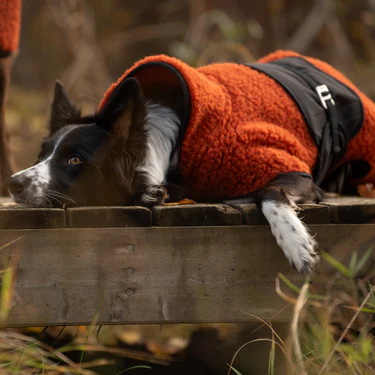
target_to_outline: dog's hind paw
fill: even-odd
[[[320,258],[316,250],[317,248],[317,244],[310,235],[307,233],[306,237],[303,243],[298,242],[298,241],[294,244],[291,243],[287,244],[282,244],[278,242],[279,245],[283,250],[290,264],[295,268],[301,273],[306,274],[312,274],[316,266],[319,262]]]
[[[165,202],[169,197],[167,189],[163,186],[159,185],[160,186],[152,186],[146,189],[146,191],[142,194],[141,199],[141,203],[142,203],[148,206],[160,205],[165,203]]]
[[[305,226],[297,216],[292,206],[288,204],[272,201],[265,201],[262,206],[262,210],[270,224],[272,232],[278,244],[283,251],[290,264],[294,267],[301,273],[306,273],[311,274],[318,263],[320,258],[316,251],[318,246],[316,242],[310,234]]]

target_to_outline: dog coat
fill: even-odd
[[[315,181],[319,183],[338,166],[349,161],[364,161],[368,167],[365,175],[355,183],[375,182],[375,104],[355,87],[345,76],[324,62],[288,51],[278,51],[261,59],[255,64],[245,65],[230,63],[213,64],[196,69],[176,59],[164,55],[147,57],[129,69],[108,90],[99,105],[100,109],[118,84],[128,77],[136,77],[146,95],[152,98],[153,94],[179,89],[184,97],[184,108],[181,131],[180,172],[190,188],[191,196],[197,199],[218,199],[244,196],[259,189],[282,173],[298,172],[314,176]]]
[[[21,1],[22,0],[1,0],[0,3],[0,58],[8,56],[18,48],[20,28]]]

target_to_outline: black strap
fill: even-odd
[[[328,87],[327,86],[326,96],[327,100],[325,101],[323,96],[316,91],[318,87],[326,86],[316,80],[309,74],[309,70],[305,69],[296,69],[292,66],[286,63],[285,66],[303,79],[310,87],[313,91],[317,92],[317,94],[322,103],[323,106],[327,112],[328,122],[325,126],[329,125],[331,129],[332,143],[333,150],[335,155],[337,156],[342,152],[339,142],[339,130],[335,105],[333,101]],[[325,105],[323,103],[324,100]]]
[[[300,177],[308,178],[312,180],[313,179],[311,175],[309,173],[303,172],[289,172],[286,174],[294,174],[302,176]]]

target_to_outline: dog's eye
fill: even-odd
[[[79,164],[83,161],[77,156],[71,156],[73,157],[69,158],[67,162],[69,163],[67,164],[75,165]]]

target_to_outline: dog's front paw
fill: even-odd
[[[158,185],[160,186],[152,186],[146,189],[146,191],[142,194],[141,199],[141,203],[148,206],[159,205],[164,204],[165,202],[169,197],[167,190],[164,186]]]

